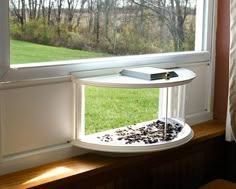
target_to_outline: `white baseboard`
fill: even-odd
[[[197,113],[195,114],[187,115],[186,118],[186,123],[187,123],[192,126],[193,125],[208,121],[213,119],[213,114],[212,112],[208,112],[204,111],[204,112]]]

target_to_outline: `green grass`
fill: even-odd
[[[86,86],[86,133],[88,134],[105,130],[119,127],[149,120],[156,119],[157,115],[158,107],[158,98],[159,96],[158,89],[124,89],[110,88],[90,87]],[[100,57],[109,56],[106,54],[98,53],[54,47],[42,45],[26,42],[14,40],[11,40],[11,64],[28,63],[37,62],[66,60],[86,58]]]
[[[85,95],[86,98],[85,109],[86,134],[88,134],[113,128],[122,127],[120,126],[131,125],[137,123],[155,119],[157,119],[159,90],[157,89],[128,89],[106,88],[86,86]]]
[[[55,47],[43,45],[27,42],[15,40],[11,40],[10,44],[11,56],[11,64],[21,64],[28,63],[43,62],[59,60],[71,60],[78,59],[91,58],[108,56],[108,54],[91,52],[87,51],[76,50],[65,48],[59,47]]]

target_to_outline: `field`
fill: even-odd
[[[85,93],[86,99],[86,133],[88,134],[104,130],[118,127],[145,121],[155,119],[157,114],[158,108],[158,98],[159,96],[158,89],[122,89],[108,88],[90,87],[86,87]],[[100,57],[109,56],[106,54],[98,53],[76,50],[67,49],[65,48],[53,47],[31,43],[14,40],[11,40],[11,64],[19,64],[35,62],[51,61],[87,58]]]
[[[55,47],[43,45],[27,42],[15,40],[11,40],[10,47],[11,45],[10,51],[11,49],[11,64],[21,64],[37,62],[43,62],[61,60],[69,60],[80,59],[89,58],[102,57],[109,56],[108,54],[85,51],[76,50],[65,48],[59,47]]]

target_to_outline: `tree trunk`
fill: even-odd
[[[184,15],[182,13],[180,2],[180,0],[175,0],[176,6],[177,23],[177,27],[178,41],[178,50],[180,51],[184,50],[184,46],[183,46],[185,38],[184,33]]]
[[[48,5],[48,10],[47,19],[48,25],[50,25],[51,19],[51,17],[53,5],[51,1],[52,0],[49,0]]]
[[[79,32],[80,21],[82,16],[84,12],[84,6],[87,1],[88,0],[82,0],[80,3],[80,9],[76,11],[78,11],[77,14],[77,22],[75,27],[75,29],[76,27]]]
[[[99,42],[100,38],[100,14],[101,4],[100,0],[97,0],[97,5],[96,20],[96,31],[95,29],[96,33],[96,43],[99,44],[100,40]]]
[[[139,5],[140,9],[139,7],[140,11],[140,21],[139,28],[139,32],[142,37],[144,37],[144,2],[145,4],[144,0],[141,0],[140,7]]]
[[[57,20],[57,33],[60,38],[61,35],[61,23],[62,9],[63,1],[65,0],[58,0],[57,9],[56,22]]]
[[[88,3],[88,8],[89,20],[88,27],[90,34],[93,30],[94,32],[93,21],[94,23],[94,19],[93,4],[93,0],[89,0]]]

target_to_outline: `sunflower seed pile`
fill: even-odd
[[[167,127],[166,139],[164,135],[164,130],[165,122],[158,120],[147,125],[140,127],[136,128],[135,126],[128,126],[124,128],[116,130],[113,134],[105,134],[102,136],[97,137],[100,141],[107,142],[111,142],[115,140],[121,141],[126,144],[151,144],[160,142],[173,140],[173,139],[177,137],[178,133],[182,130],[183,126],[176,122],[168,122]]]

